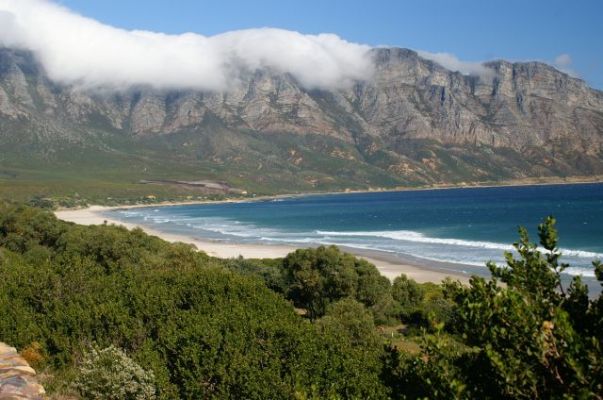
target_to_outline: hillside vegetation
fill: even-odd
[[[548,218],[540,227],[541,254],[521,230],[517,260],[509,255],[507,267],[490,265],[493,279],[472,278],[469,287],[448,280],[441,285],[419,284],[402,276],[391,283],[370,264],[331,247],[296,251],[279,260],[214,259],[186,244],[171,244],[136,229],[131,231],[117,226],[81,226],[57,220],[51,212],[22,205],[0,204],[0,340],[12,344],[41,373],[51,398],[114,399],[293,399],[430,399],[603,398],[603,297],[589,299],[586,287],[576,278],[569,287],[561,287],[559,272],[565,267],[559,259],[553,218]],[[603,281],[603,266],[594,264],[598,279]]]
[[[139,199],[149,196],[166,199],[206,196],[207,190],[139,183],[146,180],[222,181],[239,190],[257,194],[423,186],[545,178],[556,180],[603,175],[603,92],[588,87],[586,83],[543,63],[494,61],[484,65],[490,76],[465,75],[449,70],[409,49],[381,48],[372,50],[375,76],[345,88],[328,90],[307,89],[291,75],[263,67],[245,74],[225,93],[194,90],[161,90],[150,87],[127,87],[120,90],[91,90],[52,81],[33,53],[0,47],[0,197],[28,200],[31,196],[84,199],[96,204]]]

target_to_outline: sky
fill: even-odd
[[[435,52],[451,53],[463,60],[481,61],[501,58],[511,60],[540,60],[554,64],[557,57],[562,56],[570,65],[559,65],[571,70],[596,88],[603,89],[603,0],[413,0],[305,0],[301,1],[269,0],[242,1],[226,0],[215,1],[187,0],[64,0],[60,3],[83,14],[120,27],[155,30],[170,33],[194,32],[209,35],[242,28],[272,27],[294,30],[304,33],[334,33],[347,40],[370,45],[391,45]]]
[[[264,27],[277,28],[309,35],[332,33],[338,36],[337,43],[324,44],[326,39],[304,36],[292,40],[296,43],[311,40],[311,54],[329,51],[333,45],[339,50],[332,72],[350,80],[365,72],[344,70],[343,64],[355,59],[357,50],[351,44],[374,46],[398,46],[423,51],[427,54],[446,53],[446,61],[451,57],[470,62],[479,62],[502,58],[512,61],[537,60],[547,62],[586,81],[593,87],[603,89],[603,6],[602,0],[576,0],[572,1],[550,0],[464,0],[425,0],[421,1],[385,0],[360,1],[356,0],[306,0],[302,1],[268,0],[243,1],[227,0],[214,1],[188,0],[58,0],[54,2],[79,14],[107,25],[128,30],[145,30],[173,35],[194,32],[206,38],[232,31]],[[302,79],[309,79],[308,86],[328,86],[331,78],[327,76],[312,79],[312,65],[298,72]],[[267,57],[274,61],[274,54],[242,55],[246,63],[251,65]],[[282,32],[270,32],[270,40],[287,41]],[[469,62],[458,67],[461,72],[476,73]],[[241,42],[240,38],[230,38],[227,46],[233,46],[232,41]],[[283,69],[289,71],[291,65],[284,65]]]
[[[481,61],[501,58],[511,60],[540,60],[554,64],[557,57],[562,56],[568,64],[559,66],[571,70],[596,88],[603,89],[603,1],[599,0],[416,0],[412,1],[396,0],[305,0],[301,1],[271,0],[240,1],[164,0],[64,0],[60,2],[76,11],[110,24],[133,29],[147,29],[171,33],[194,32],[211,35],[242,28],[273,27],[294,30],[304,33],[334,33],[347,40],[374,46],[389,45],[429,51],[451,53],[463,60]]]

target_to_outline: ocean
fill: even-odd
[[[518,226],[526,226],[533,241],[537,241],[537,225],[548,215],[556,216],[559,235],[559,244],[563,255],[562,260],[572,266],[565,271],[568,276],[581,275],[593,285],[594,275],[591,262],[595,259],[603,259],[603,184],[568,184],[506,187],[493,187],[315,195],[231,203],[135,208],[109,211],[106,217],[149,226],[156,230],[207,239],[239,243],[308,245],[331,244],[386,254],[404,260],[410,258],[428,263],[444,263],[449,268],[466,273],[489,274],[485,264],[489,260],[504,264],[503,252],[512,250],[511,244],[518,239]]]

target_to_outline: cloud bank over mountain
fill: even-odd
[[[130,31],[113,27],[79,15],[50,1],[40,0],[0,0],[0,46],[21,48],[33,51],[53,80],[90,87],[106,86],[113,87],[148,84],[160,88],[190,88],[206,90],[226,90],[242,73],[259,68],[269,68],[292,75],[306,88],[336,88],[348,85],[354,81],[370,78],[373,71],[373,64],[369,55],[370,47],[348,42],[332,34],[306,35],[291,31],[267,28],[234,31],[209,37],[193,33],[174,35],[145,31]]]
[[[475,75],[485,80],[492,79],[495,75],[493,70],[487,67],[480,62],[469,62],[460,60],[459,58],[452,54],[444,52],[440,52],[436,53],[418,50],[417,53],[424,58],[435,62],[452,71],[457,71],[465,75]]]
[[[127,88],[134,85],[149,85],[155,88],[227,91],[243,74],[265,68],[292,75],[306,89],[335,89],[347,87],[357,81],[372,79],[374,68],[370,46],[349,42],[333,34],[308,35],[282,29],[264,28],[232,31],[213,36],[205,36],[195,33],[173,35],[147,31],[119,29],[80,15],[49,0],[0,0],[0,46],[30,50],[35,54],[50,78],[56,81],[88,88]],[[434,53],[418,50],[419,56],[433,61],[450,70],[490,80],[495,73],[480,62],[466,62],[449,53]]]

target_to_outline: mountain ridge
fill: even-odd
[[[486,62],[487,76],[466,75],[449,70],[409,49],[380,48],[371,50],[375,65],[374,77],[343,90],[305,89],[290,75],[267,70],[250,71],[224,93],[137,87],[118,91],[83,89],[50,81],[31,52],[0,48],[0,148],[3,154],[0,165],[5,171],[22,171],[36,175],[42,169],[68,170],[76,165],[84,180],[85,176],[134,184],[142,179],[219,179],[241,188],[261,192],[319,190],[446,184],[542,177],[603,175],[603,92],[588,87],[585,82],[540,62],[511,63],[503,60]],[[94,160],[107,167],[107,171],[95,172]],[[118,171],[131,168],[126,177]]]

